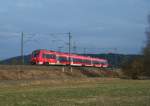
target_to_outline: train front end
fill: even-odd
[[[41,51],[40,50],[36,50],[32,52],[31,57],[31,61],[30,59],[31,64],[35,65],[33,64],[39,64],[39,65],[43,64],[42,58],[41,55]]]

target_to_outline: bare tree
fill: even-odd
[[[144,71],[146,76],[150,76],[150,14],[148,17],[148,25],[149,25],[146,30],[147,39],[145,48],[143,49],[144,59],[143,58]]]
[[[150,14],[148,17],[148,25],[149,25],[146,30],[146,34],[147,38],[146,44],[143,50],[143,56],[135,59],[132,61],[125,61],[125,63],[123,63],[122,68],[124,75],[128,76],[130,78],[134,79],[138,79],[139,76],[144,76],[142,75],[150,77]]]

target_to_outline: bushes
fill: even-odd
[[[145,77],[146,76],[150,76],[150,14],[148,17],[149,26],[147,28],[146,32],[147,38],[146,45],[143,50],[144,57],[143,60],[143,64],[144,68],[143,66],[144,72]]]
[[[149,26],[146,31],[147,39],[146,45],[143,50],[143,54],[142,58],[135,59],[131,61],[127,61],[123,64],[122,68],[124,75],[125,75],[133,79],[137,79],[139,76],[143,76],[150,77],[150,14],[148,18]]]
[[[103,69],[99,70],[98,68],[96,69],[92,69],[90,70],[86,69],[82,69],[81,72],[82,74],[87,76],[88,77],[111,77],[118,78],[119,77],[118,72],[110,70],[105,70],[107,69],[103,70],[105,69],[101,70]]]
[[[143,60],[140,58],[136,58],[138,59],[135,59],[131,61],[127,61],[123,63],[122,68],[123,74],[128,77],[134,79],[138,79],[140,75],[141,76],[142,76],[144,71],[143,70]]]

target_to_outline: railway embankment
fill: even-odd
[[[26,80],[47,79],[63,79],[80,78],[98,77],[117,77],[118,75],[118,73],[109,70],[97,68],[85,67],[70,67],[72,68],[65,66],[40,66],[24,65],[25,66],[17,65],[0,65],[0,80]]]

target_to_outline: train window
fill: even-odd
[[[46,54],[43,54],[42,57],[45,58],[46,58]]]
[[[43,54],[43,58],[52,59],[56,59],[56,55],[52,54]]]
[[[60,57],[58,58],[60,62],[67,62],[68,61],[66,57]]]
[[[39,55],[39,51],[34,51],[32,54],[33,57],[38,57]]]
[[[82,60],[82,59],[73,58],[73,62],[80,62],[81,64]]]
[[[100,62],[98,61],[93,61],[93,64],[100,64]]]
[[[105,65],[109,63],[107,61],[105,62],[101,62],[101,64]]]
[[[90,64],[91,64],[91,61],[89,60],[83,60],[83,63]]]
[[[86,63],[91,64],[91,61],[90,60],[86,60]]]

